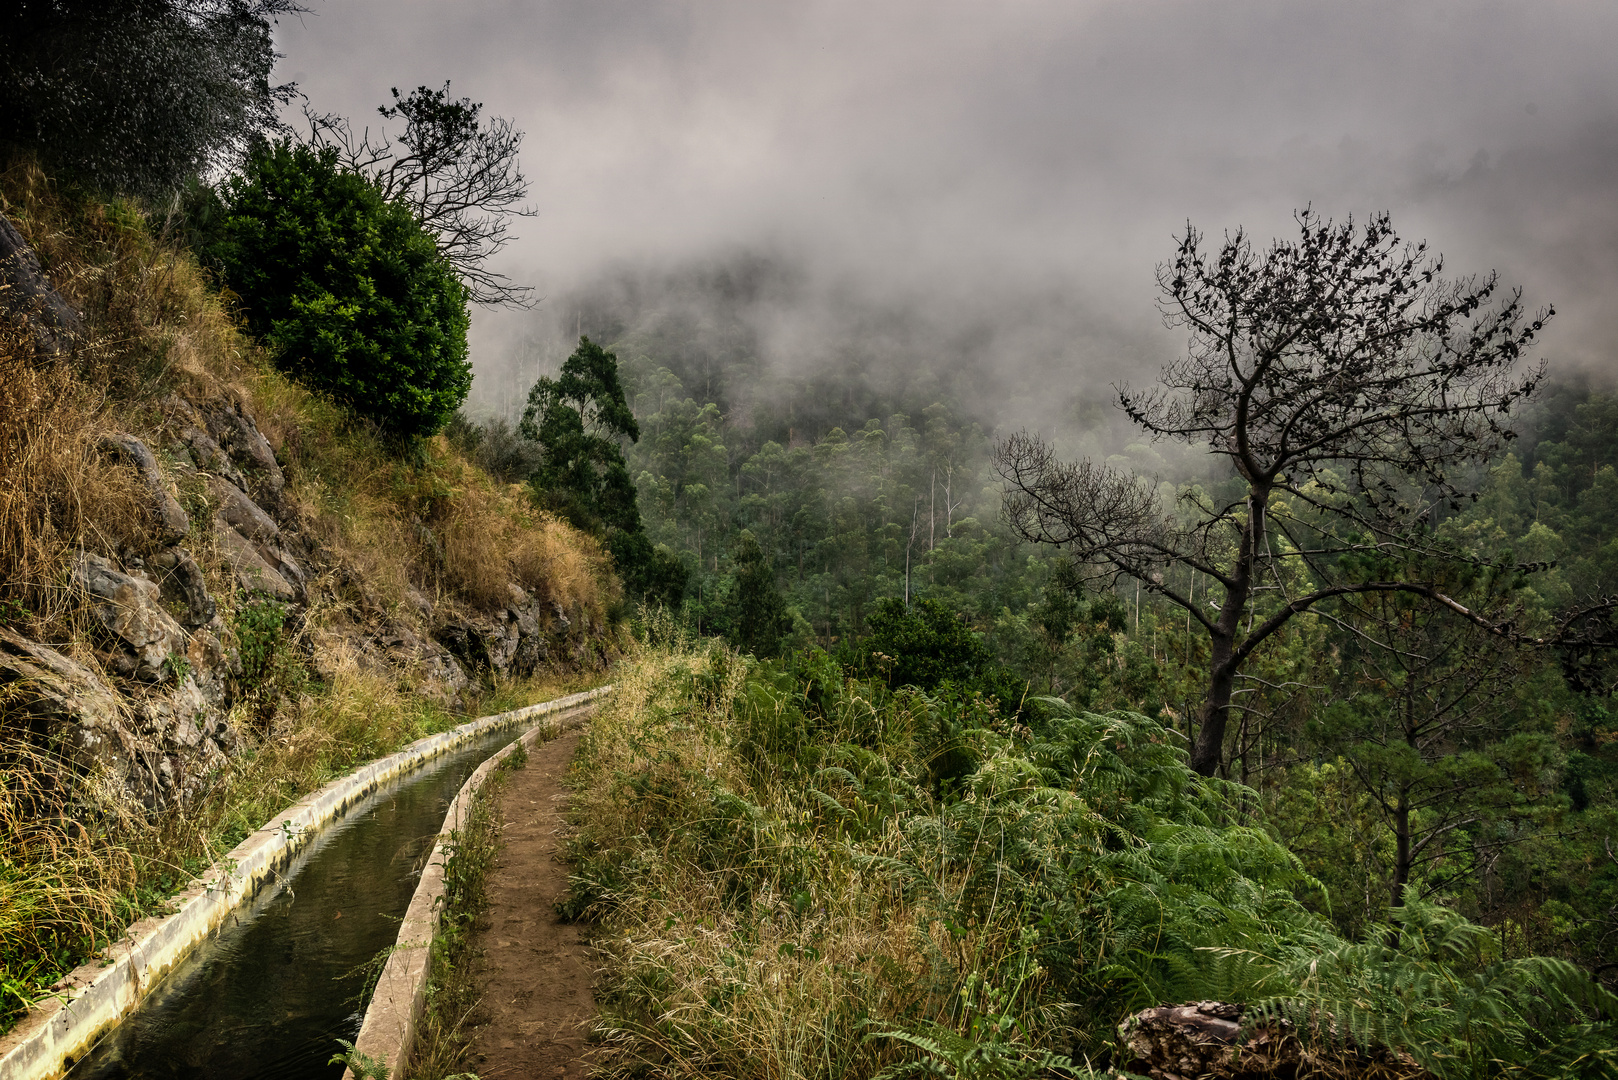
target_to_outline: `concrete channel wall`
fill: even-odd
[[[130,925],[122,940],[97,959],[74,970],[61,994],[39,1005],[20,1025],[0,1040],[0,1080],[56,1080],[138,1005],[157,983],[264,886],[272,882],[321,831],[389,782],[414,772],[493,729],[534,723],[547,715],[576,709],[611,691],[610,686],[475,720],[439,735],[430,736],[330,783],[293,804],[251,835],[171,901],[173,913]]]
[[[450,855],[445,843],[450,834],[461,829],[485,781],[521,743],[526,751],[584,723],[591,710],[586,704],[536,725],[483,763],[468,778],[448,810],[440,834],[402,922],[398,939],[379,977],[354,1045],[356,1051],[389,1068],[391,1076],[403,1076],[424,1011],[432,944],[441,917],[445,867]],[[352,1069],[344,1071],[344,1080],[357,1080]]]

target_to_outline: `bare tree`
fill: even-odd
[[[513,285],[507,277],[488,269],[488,261],[509,242],[509,217],[534,215],[538,212],[520,205],[529,190],[517,157],[524,135],[505,117],[480,118],[482,105],[465,98],[451,100],[447,81],[441,90],[421,86],[406,96],[392,89],[394,104],[378,108],[385,120],[404,120],[404,129],[395,142],[380,128],[374,136],[368,127],[357,136],[346,118],[306,111],[312,146],[336,148],[344,165],[372,178],[386,198],[410,205],[424,226],[436,233],[440,254],[462,275],[474,303],[531,306],[532,287]]]
[[[1064,547],[1074,561],[1107,578],[1129,577],[1185,610],[1210,641],[1210,668],[1191,759],[1204,776],[1219,770],[1236,682],[1248,658],[1295,616],[1309,611],[1332,618],[1330,607],[1367,593],[1416,593],[1499,635],[1521,630],[1454,601],[1425,570],[1454,558],[1431,537],[1434,513],[1466,496],[1456,483],[1457,468],[1487,458],[1514,435],[1502,421],[1544,378],[1543,363],[1518,374],[1519,362],[1552,311],[1526,316],[1517,291],[1500,294],[1495,276],[1445,280],[1440,257],[1396,237],[1387,214],[1338,225],[1307,210],[1296,215],[1300,235],[1258,252],[1240,230],[1212,253],[1189,224],[1172,262],[1157,269],[1165,323],[1189,330],[1188,352],[1163,370],[1160,385],[1144,392],[1120,387],[1118,404],[1152,437],[1201,444],[1230,463],[1244,490],[1235,502],[1195,501],[1176,519],[1142,479],[1087,462],[1064,464],[1040,438],[1022,433],[1001,444],[996,462],[1007,487],[1006,514],[1021,537]],[[1177,585],[1176,567],[1210,580],[1201,600]]]

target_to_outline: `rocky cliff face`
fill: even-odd
[[[580,653],[584,636],[600,627],[574,626],[563,612],[511,584],[506,602],[478,607],[428,596],[426,588],[411,587],[403,605],[381,603],[357,570],[328,547],[290,492],[284,465],[241,395],[218,389],[170,393],[145,412],[140,432],[109,431],[95,442],[107,461],[132,472],[143,495],[142,522],[108,523],[99,539],[76,552],[64,573],[75,617],[72,641],[39,642],[0,624],[0,711],[6,731],[24,735],[34,753],[65,765],[64,777],[101,776],[128,797],[156,810],[192,799],[238,746],[250,721],[237,706],[251,689],[252,644],[244,612],[273,610],[275,622],[299,629],[307,667],[324,674],[335,651],[365,668],[388,674],[428,698],[454,707],[479,681],[521,677]],[[27,295],[40,362],[60,362],[78,330],[71,307],[53,292],[10,223],[0,216],[0,293]],[[139,535],[139,543],[105,539]]]

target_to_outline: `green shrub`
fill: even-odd
[[[386,201],[367,178],[339,167],[335,149],[316,150],[282,141],[259,145],[249,157],[242,174],[227,181],[223,193],[226,212],[221,239],[212,254],[240,299],[248,326],[268,342],[281,369],[401,438],[437,433],[465,399],[472,379],[467,354],[466,290],[408,207]]]
[[[890,687],[912,686],[950,698],[968,699],[976,696],[993,701],[1002,717],[1024,716],[1027,682],[993,662],[992,653],[964,619],[945,603],[930,599],[916,599],[908,605],[896,598],[879,599],[868,619],[869,637],[842,651],[840,658],[854,675],[882,678]]]

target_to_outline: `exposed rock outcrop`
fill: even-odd
[[[165,599],[185,606],[186,613],[178,619],[186,628],[195,629],[212,624],[218,618],[218,606],[208,589],[205,574],[186,548],[175,546],[155,556],[149,562],[158,572],[158,583]]]
[[[215,517],[214,522],[218,550],[233,572],[237,585],[246,593],[262,592],[281,602],[292,602],[298,599],[299,593],[276,568],[269,563],[251,541],[244,537],[220,517]]]
[[[466,671],[441,643],[422,636],[403,622],[388,621],[377,631],[347,620],[332,620],[323,626],[317,637],[311,660],[316,670],[323,678],[334,679],[344,665],[352,665],[362,670],[386,676],[425,698],[445,706],[455,706],[473,683]]]
[[[38,353],[52,357],[68,351],[83,331],[82,318],[51,285],[45,276],[38,258],[6,216],[0,213],[0,311],[15,318],[26,320],[30,326]]]
[[[272,504],[278,501],[285,485],[285,477],[272,449],[252,418],[239,403],[215,402],[199,410],[208,433],[216,443],[244,473],[243,489],[261,502]]]
[[[73,583],[90,596],[89,608],[106,632],[101,660],[108,669],[120,675],[146,682],[175,681],[176,659],[184,660],[190,636],[162,606],[160,586],[149,578],[121,573],[105,557],[81,552],[73,569]]]
[[[327,516],[308,517],[310,489],[289,499],[281,460],[321,462],[322,447],[301,455],[296,423],[265,424],[283,439],[278,456],[226,367],[177,365],[173,393],[126,416],[133,429],[102,436],[96,444],[106,457],[134,470],[148,497],[137,521],[91,520],[68,570],[78,611],[40,620],[50,634],[87,632],[84,640],[52,647],[0,626],[0,735],[26,743],[50,770],[55,790],[72,792],[87,775],[107,780],[111,791],[155,809],[180,805],[206,785],[238,747],[229,716],[240,695],[243,732],[276,722],[282,703],[296,696],[300,662],[329,677],[361,667],[446,706],[461,706],[475,681],[531,676],[550,660],[590,656],[588,618],[573,627],[561,610],[516,588],[490,608],[467,596],[437,597],[446,549],[428,523],[402,509],[404,550],[346,552],[342,525]],[[28,320],[39,354],[69,352],[84,329],[79,315],[52,287],[16,229],[0,215],[0,315]],[[366,579],[366,566],[379,566],[387,587]],[[309,650],[297,661],[282,655],[284,649]],[[261,604],[266,597],[287,606],[283,612]]]
[[[410,675],[418,693],[442,704],[453,704],[471,685],[471,681],[462,667],[444,646],[437,642],[420,636],[404,624],[392,624],[376,635],[373,640],[395,666],[404,668]]]
[[[163,401],[163,409],[172,419],[177,429],[175,437],[169,448],[177,458],[198,469],[224,479],[245,492],[248,483],[228,454],[204,429],[202,418],[192,404],[176,395],[171,395]]]
[[[48,646],[26,640],[8,628],[0,627],[0,687],[5,690],[8,725],[14,734],[24,735],[35,754],[66,767],[46,771],[55,778],[61,797],[79,776],[98,776],[152,809],[178,804],[197,792],[235,749],[235,738],[219,705],[204,686],[189,675],[176,687],[132,698],[116,693],[96,672]],[[213,641],[212,654],[221,658],[224,652]],[[209,650],[196,653],[200,660]]]
[[[455,657],[471,671],[498,678],[525,677],[534,673],[552,655],[551,636],[565,635],[569,628],[568,620],[558,613],[548,612],[541,603],[513,584],[509,606],[497,613],[475,615],[449,622],[438,633],[439,639]],[[549,623],[553,633],[546,633]]]
[[[120,699],[92,670],[47,646],[29,641],[7,627],[0,626],[0,687],[6,687],[7,715],[24,722],[35,741],[56,741],[75,752],[84,748],[83,739],[98,732],[109,732],[122,720]]]
[[[155,456],[144,442],[132,435],[121,433],[102,438],[101,448],[134,467],[151,495],[152,503],[151,509],[158,541],[166,546],[178,543],[188,535],[191,523],[187,514],[167,488]]]
[[[228,482],[263,506],[276,507],[285,486],[285,475],[271,447],[252,417],[240,403],[220,398],[195,404],[178,395],[170,395],[161,403],[175,438],[171,446],[175,453],[199,469]]]

